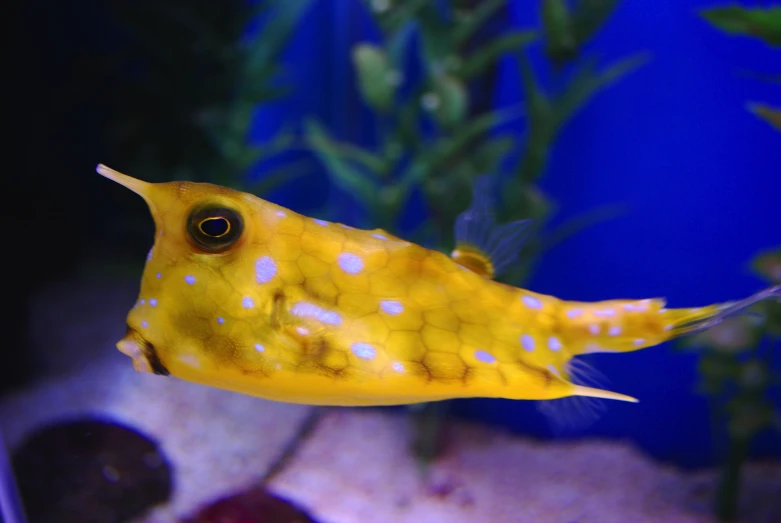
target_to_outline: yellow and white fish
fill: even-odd
[[[667,309],[662,299],[600,301],[592,303],[567,301],[493,281],[494,273],[511,263],[519,248],[526,222],[495,225],[485,182],[476,183],[472,206],[459,217],[456,226],[457,245],[451,257],[408,242],[379,229],[363,230],[307,217],[254,196],[215,185],[189,182],[146,183],[100,165],[96,171],[144,197],[156,223],[156,240],[147,258],[138,301],[127,317],[128,332],[116,347],[132,358],[136,369],[279,401],[320,405],[360,406],[405,404],[468,397],[545,400],[575,396],[637,401],[628,396],[575,383],[571,361],[577,355],[596,352],[628,352],[711,327],[727,316],[767,298],[781,298],[781,286],[772,287],[741,301],[698,308]]]

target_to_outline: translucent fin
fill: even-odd
[[[532,220],[523,220],[497,225],[493,208],[493,199],[491,194],[496,176],[480,175],[473,182],[473,195],[470,207],[458,216],[455,223],[455,235],[456,247],[451,256],[456,262],[473,271],[490,278],[501,273],[516,261],[530,228]]]
[[[671,338],[686,335],[695,334],[707,330],[719,324],[726,318],[742,312],[755,304],[768,299],[776,299],[781,301],[781,285],[777,285],[765,289],[745,299],[708,308],[703,308],[704,313],[684,317],[677,321],[671,332]],[[686,311],[690,309],[673,309],[669,312],[674,313],[680,311]]]
[[[606,390],[609,385],[609,380],[599,371],[583,358],[573,358],[565,366],[567,377],[575,386],[575,395],[554,400],[547,400],[538,403],[537,408],[545,417],[553,433],[558,436],[572,435],[581,432],[589,427],[606,413],[607,407],[605,399],[617,400],[631,402],[638,402],[635,398]]]

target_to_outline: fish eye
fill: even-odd
[[[243,221],[239,213],[230,208],[218,205],[205,205],[197,207],[190,213],[187,224],[187,231],[193,242],[201,249],[207,252],[216,253],[224,251],[232,246],[241,236],[243,229]]]

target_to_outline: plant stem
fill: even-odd
[[[725,522],[735,521],[737,515],[740,496],[740,477],[743,463],[748,453],[750,438],[746,437],[734,436],[730,438],[727,461],[724,467],[718,488],[715,502],[716,504],[716,514],[720,521]]]

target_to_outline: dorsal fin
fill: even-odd
[[[451,258],[460,265],[487,278],[492,278],[501,273],[516,260],[529,231],[532,220],[520,220],[500,225],[496,223],[491,192],[494,185],[495,176],[482,175],[475,178],[472,183],[473,191],[472,201],[469,207],[457,217],[455,225],[455,248],[451,254]]]

